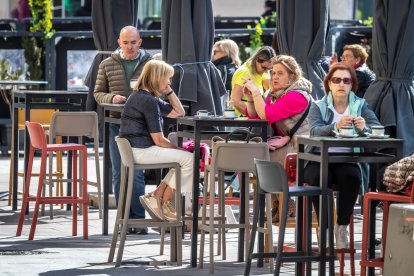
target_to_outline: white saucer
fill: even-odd
[[[197,119],[212,119],[216,117],[212,115],[210,115],[202,116],[198,115],[194,115],[193,117]]]
[[[221,118],[226,119],[234,119],[239,117],[237,116],[224,116]]]
[[[349,135],[339,134],[338,132],[337,137],[344,138],[355,138],[360,136],[357,134]]]
[[[371,133],[367,133],[365,134],[369,137],[367,138],[376,139],[385,139],[390,137],[390,135],[383,135],[379,136],[370,134]]]

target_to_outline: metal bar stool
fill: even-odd
[[[269,151],[266,143],[230,143],[218,143],[214,146],[211,166],[207,167],[205,173],[206,179],[203,192],[203,196],[202,219],[200,227],[201,232],[200,247],[199,268],[203,268],[204,254],[205,232],[209,231],[210,257],[209,273],[214,273],[214,244],[213,240],[214,236],[215,228],[219,229],[219,246],[222,246],[222,257],[226,260],[226,235],[225,228],[238,228],[244,230],[244,244],[239,244],[239,259],[246,254],[247,257],[247,250],[249,242],[248,238],[250,225],[249,218],[249,196],[247,187],[242,187],[242,194],[245,190],[245,201],[241,203],[241,213],[244,206],[244,214],[241,214],[241,218],[244,217],[244,221],[240,220],[238,224],[225,224],[225,211],[224,176],[224,172],[228,172],[255,173],[253,158],[269,159]],[[215,174],[218,173],[218,207],[219,217],[214,217],[215,193]],[[208,219],[207,218],[207,205],[211,206]],[[240,246],[244,246],[245,251],[241,253]],[[209,197],[209,201],[207,204],[207,197]],[[246,179],[245,183],[250,182]]]
[[[99,153],[99,140],[98,117],[96,112],[55,112],[52,116],[50,124],[49,137],[49,143],[53,143],[53,141],[59,137],[78,137],[78,141],[81,141],[83,136],[93,139],[95,168],[96,181],[88,181],[88,185],[96,187],[98,192],[98,196],[99,218],[102,219],[102,205],[101,182],[100,176]],[[49,171],[52,171],[53,155],[50,153],[49,160]],[[49,174],[49,183],[50,193],[53,186],[52,183],[52,175]],[[58,182],[68,182],[68,179],[58,179]],[[54,183],[57,180],[53,180]],[[53,208],[51,213],[53,214]]]
[[[78,144],[66,143],[68,144],[47,144],[45,132],[41,124],[33,122],[25,122],[30,136],[30,145],[29,160],[27,170],[27,174],[22,205],[16,236],[20,236],[22,231],[26,209],[30,201],[35,201],[35,207],[29,236],[29,240],[33,240],[36,227],[39,209],[40,204],[73,204],[72,236],[77,236],[77,204],[82,204],[83,208],[83,238],[88,239],[88,213],[87,190],[87,151],[86,146]],[[71,182],[73,187],[73,196],[43,196],[44,185],[46,168],[47,154],[50,152],[61,152],[63,151],[71,151],[73,154],[73,178]],[[39,178],[36,196],[29,196],[30,185],[34,155],[35,150],[41,150],[41,165],[39,174]],[[78,152],[80,152],[80,159],[82,170],[81,179],[83,196],[77,196],[78,184],[77,166]]]
[[[253,258],[275,258],[276,260],[274,275],[280,275],[281,262],[307,262],[307,275],[310,275],[311,271],[310,263],[319,259],[318,254],[313,253],[311,244],[312,212],[312,204],[310,198],[306,202],[305,222],[306,232],[306,249],[301,252],[283,252],[284,239],[287,220],[288,201],[289,197],[308,197],[321,195],[321,190],[319,187],[307,186],[299,186],[289,187],[288,183],[288,179],[284,168],[281,164],[270,161],[256,159],[255,162],[257,173],[257,181],[258,185],[256,198],[257,202],[257,206],[260,206],[262,196],[274,193],[282,193],[283,197],[282,213],[279,230],[278,240],[277,253],[269,252],[270,253],[261,252],[253,253],[255,239],[259,217],[259,208],[254,209],[253,227],[251,233],[249,252],[244,274],[245,276],[250,274],[251,263]],[[332,211],[329,215],[328,221],[333,227]],[[329,243],[331,248],[333,248],[333,237],[330,235]],[[329,204],[332,205],[332,197],[329,196]],[[270,223],[269,227],[272,227]]]
[[[181,171],[179,163],[140,164],[135,163],[131,146],[128,140],[124,138],[116,137],[115,139],[117,143],[121,158],[121,175],[119,199],[113,235],[108,260],[108,262],[113,262],[115,251],[118,241],[119,231],[120,233],[120,238],[115,266],[118,267],[121,265],[128,225],[142,227],[161,227],[161,235],[160,254],[163,254],[164,238],[165,228],[169,227],[171,235],[170,258],[172,262],[177,262],[178,267],[182,265],[182,228],[183,226],[181,214],[181,190],[180,186],[181,180]],[[178,220],[170,222],[151,219],[129,219],[130,204],[132,199],[132,191],[134,176],[134,170],[139,169],[159,169],[168,168],[175,169],[175,174],[177,186],[175,192],[175,206]],[[128,176],[128,183],[126,183],[126,176]],[[125,195],[125,188],[127,185],[127,190]]]

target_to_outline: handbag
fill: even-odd
[[[267,143],[269,147],[269,150],[273,151],[283,147],[287,145],[290,141],[293,136],[299,128],[307,116],[309,112],[311,101],[309,101],[307,107],[305,111],[301,117],[295,125],[288,133],[288,135],[284,136],[273,136],[269,138],[268,137]],[[272,125],[272,126],[276,134],[276,128],[275,130],[273,123]]]
[[[236,142],[243,143],[247,143],[252,142],[259,143],[263,142],[262,138],[257,136],[253,137],[251,137],[252,134],[248,128],[237,128],[229,133],[225,139],[219,136],[213,136],[211,142],[212,140],[212,151],[214,151],[214,147],[216,143],[227,143],[231,142],[232,143]]]
[[[386,191],[390,193],[396,193],[400,192],[406,194],[407,194],[407,187],[411,188],[414,181],[414,155],[411,155],[400,160],[386,167],[383,178],[383,185],[386,186]]]

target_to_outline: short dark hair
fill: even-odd
[[[355,70],[349,66],[341,63],[340,63],[333,65],[328,72],[323,81],[323,83],[325,90],[326,94],[328,94],[330,92],[329,83],[334,73],[338,70],[344,70],[349,72],[351,76],[352,82],[352,91],[356,92],[358,88],[358,80],[356,76]]]

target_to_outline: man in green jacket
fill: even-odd
[[[146,62],[152,59],[151,55],[144,50],[140,48],[142,41],[138,30],[132,26],[127,26],[121,29],[118,41],[119,48],[114,51],[109,58],[102,61],[100,65],[94,90],[94,95],[95,99],[98,104],[113,103],[117,104],[124,103],[133,90],[130,84],[138,79]],[[114,188],[116,202],[118,202],[120,182],[121,159],[115,139],[119,132],[120,125],[116,124],[109,124],[109,154],[112,165],[112,181]],[[136,170],[135,172],[133,190],[133,197],[131,203],[130,218],[145,218],[145,210],[139,201],[139,196],[144,195],[145,191],[145,180],[142,171]],[[137,229],[128,228],[129,233],[135,232],[139,234],[147,234],[147,228],[135,228]],[[111,113],[111,117],[120,117],[120,113]]]

